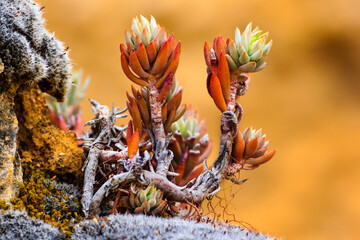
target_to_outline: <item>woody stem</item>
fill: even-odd
[[[161,109],[161,104],[157,99],[159,95],[158,89],[156,87],[156,78],[150,78],[148,81],[149,85],[148,90],[149,88],[149,99],[151,115],[152,127],[152,129],[156,142],[165,139],[165,133],[163,125]]]
[[[152,126],[152,130],[154,135],[155,143],[153,143],[156,147],[156,151],[155,156],[157,163],[157,173],[165,176],[169,166],[168,161],[172,161],[167,156],[166,152],[165,139],[165,134],[164,127],[162,119],[162,112],[161,103],[158,99],[159,93],[156,87],[156,78],[150,78],[148,81],[149,85],[148,90],[149,88],[149,99],[151,115]]]

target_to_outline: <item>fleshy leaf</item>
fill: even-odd
[[[143,86],[148,86],[148,83],[145,81],[137,77],[130,71],[129,67],[125,54],[122,53],[121,58],[121,65],[125,75],[132,81],[137,84]]]
[[[136,154],[138,150],[139,144],[139,135],[137,129],[133,135],[132,132],[132,121],[130,121],[128,125],[127,134],[127,138],[126,136],[128,149],[128,154],[130,158],[133,158]]]
[[[219,110],[223,112],[226,111],[226,105],[221,88],[220,80],[219,79],[216,75],[217,74],[212,73],[209,86],[210,95],[213,99],[215,103]]]
[[[228,63],[225,56],[225,53],[221,52],[218,64],[218,77],[220,81],[222,92],[226,103],[230,101],[230,75]]]
[[[140,44],[139,48],[138,48],[136,53],[137,53],[138,58],[144,70],[148,71],[150,69],[150,65],[146,49],[144,45],[145,44]]]
[[[153,66],[151,70],[151,74],[156,74],[160,72],[164,69],[168,62],[169,54],[169,45],[167,40],[162,46],[157,56]]]
[[[135,51],[136,50],[132,50],[129,59],[129,64],[131,68],[140,78],[145,79],[149,77],[149,74],[146,72],[145,72],[140,63],[137,55]]]

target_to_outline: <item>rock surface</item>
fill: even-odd
[[[54,174],[59,176],[72,177],[79,177],[81,173],[82,161],[82,150],[77,145],[77,138],[74,132],[70,132],[66,133],[56,127],[51,123],[48,108],[45,102],[44,97],[39,89],[33,89],[18,95],[15,100],[16,104],[15,108],[18,118],[19,131],[18,132],[18,145],[20,149],[21,162],[31,162],[35,168],[40,169],[45,172]]]
[[[39,220],[33,219],[27,216],[25,212],[18,211],[14,211],[10,210],[3,214],[0,214],[0,239],[5,240],[13,240],[20,239],[24,240],[45,239],[49,240],[58,239],[63,239],[65,235],[56,228]]]
[[[260,240],[273,239],[268,236],[257,233],[235,226],[214,226],[213,224],[203,223],[196,223],[191,221],[187,221],[179,219],[167,219],[150,216],[140,215],[122,215],[111,215],[105,220],[90,220],[84,221],[77,225],[75,231],[72,236],[73,240],[85,239],[92,240],[133,239],[152,239],[150,240],[169,239],[175,240],[185,239],[189,240],[194,239],[235,240],[245,239],[248,240]]]
[[[13,106],[13,102],[14,94],[13,96],[10,90],[8,94],[0,94],[0,200],[3,199],[7,200],[15,197],[18,193],[18,188],[22,181],[22,175],[21,166],[16,144],[16,135],[18,130],[17,121],[14,110]]]
[[[67,53],[62,43],[55,38],[53,34],[49,33],[44,26],[44,21],[41,10],[38,4],[31,0],[0,0],[0,57],[3,70],[0,76],[0,93],[3,93],[3,84],[16,82],[21,83],[23,87],[31,85],[33,83],[38,83],[42,91],[50,94],[59,100],[63,100],[70,75],[71,67]]]
[[[44,27],[44,21],[42,17],[40,8],[37,4],[30,0],[1,0],[0,3],[0,108],[0,200],[8,200],[18,194],[18,187],[22,179],[21,168],[16,140],[18,127],[17,124],[17,117],[14,110],[14,100],[16,95],[26,89],[30,89],[38,85],[42,91],[50,94],[62,102],[64,98],[70,75],[71,67],[69,59],[63,45],[50,33]],[[39,124],[35,127],[42,127]]]

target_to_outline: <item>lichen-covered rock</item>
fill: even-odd
[[[57,239],[62,239],[66,236],[56,228],[39,220],[33,219],[27,216],[26,212],[14,211],[10,210],[0,215],[0,239],[7,240],[11,240],[20,239],[24,240],[43,239],[50,239],[48,240]]]
[[[74,177],[78,177],[81,172],[82,162],[82,151],[77,144],[77,138],[74,132],[70,132],[66,133],[54,126],[51,122],[48,109],[44,99],[43,95],[39,89],[33,89],[17,96],[15,109],[18,117],[19,132],[18,133],[18,145],[20,149],[20,155],[23,162],[31,162],[36,168],[48,173],[54,174],[58,176]]]
[[[11,96],[11,93],[0,95],[0,199],[7,199],[14,198],[18,193],[18,188],[22,181],[22,174],[20,161],[16,146],[16,136],[18,128],[14,110],[12,102],[13,102],[13,96]]]
[[[14,109],[14,98],[19,94],[38,85],[42,91],[46,92],[53,96],[61,102],[64,98],[71,69],[68,56],[61,42],[57,41],[44,27],[44,21],[41,16],[41,11],[39,6],[30,0],[1,0],[0,5],[0,121],[0,199],[8,200],[16,195],[18,186],[21,181],[21,175],[20,164],[16,142],[17,134],[17,120]]]
[[[81,221],[81,211],[82,213],[80,202],[81,195],[78,186],[57,181],[46,178],[42,172],[37,172],[29,166],[24,166],[24,182],[20,187],[19,197],[11,199],[9,203],[3,200],[0,200],[0,213],[11,210],[25,210],[29,217],[42,220],[46,223],[54,226],[67,235],[65,236],[70,236],[75,225]]]
[[[71,69],[68,56],[61,42],[57,41],[53,34],[49,33],[44,27],[44,20],[41,15],[41,11],[39,5],[30,0],[0,0],[0,56],[4,66],[4,70],[0,76],[0,84],[2,85],[6,82],[19,82],[28,85],[34,82],[39,84],[41,90],[50,94],[59,100],[63,100],[68,79],[70,75]]]
[[[250,231],[236,226],[218,225],[203,223],[197,223],[180,219],[168,219],[142,215],[110,215],[107,219],[101,220],[90,220],[84,221],[76,226],[75,231],[72,235],[72,240],[77,240],[84,239],[91,240],[134,239],[152,239],[150,240],[165,239],[178,240],[182,239],[197,240],[195,239],[232,240],[265,240],[272,239],[271,237]]]

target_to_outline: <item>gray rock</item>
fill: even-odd
[[[179,219],[167,219],[143,215],[122,215],[112,215],[107,218],[107,220],[87,220],[82,222],[75,227],[75,231],[72,236],[73,240],[87,239],[88,240],[137,239],[169,239],[173,240],[188,239],[193,239],[236,240],[244,239],[251,240],[261,240],[272,239],[269,236],[255,233],[250,231],[236,226],[224,225],[223,226],[204,223],[198,223],[191,221],[187,221]]]
[[[42,91],[50,94],[59,100],[63,100],[71,69],[70,61],[62,43],[55,38],[53,34],[49,33],[44,26],[44,20],[39,5],[31,0],[0,0],[0,58],[4,69],[0,75],[0,93],[6,82],[19,82],[29,86],[32,83],[38,83]]]
[[[44,21],[42,17],[40,8],[37,4],[30,0],[0,0],[0,123],[0,200],[9,200],[17,195],[19,185],[22,181],[22,174],[19,155],[19,151],[16,141],[18,130],[17,120],[14,108],[14,98],[26,90],[31,89],[34,85],[38,85],[42,91],[48,93],[56,98],[61,102],[64,98],[70,75],[71,67],[69,59],[62,43],[55,39],[55,37],[44,28]]]
[[[15,211],[10,210],[0,215],[0,240],[15,240],[19,239],[24,240],[36,240],[44,239],[51,240],[60,239],[64,239],[65,235],[56,228],[39,220],[28,217],[27,212]]]

